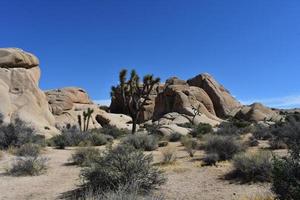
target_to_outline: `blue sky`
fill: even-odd
[[[282,107],[289,107],[300,106],[300,1],[294,0],[163,0],[36,0],[1,0],[0,5],[0,47],[18,47],[34,53],[39,57],[42,71],[41,88],[45,90],[67,86],[78,86],[86,89],[94,100],[102,100],[109,99],[110,86],[117,83],[119,69],[125,68],[134,68],[141,74],[152,73],[164,80],[171,76],[177,76],[183,79],[187,79],[203,72],[208,72],[232,92],[234,96],[243,102],[248,103],[259,100],[271,106]]]

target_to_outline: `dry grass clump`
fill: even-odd
[[[168,147],[162,150],[163,159],[162,164],[171,164],[175,162],[177,158],[176,151],[175,147]]]
[[[26,157],[18,157],[12,165],[12,166],[8,171],[9,174],[15,176],[36,176],[41,174],[45,172],[47,168],[46,161],[47,163],[47,158],[37,156],[33,157],[29,156],[24,156]]]
[[[185,136],[186,137],[182,137],[181,142],[181,143],[185,148],[185,149],[189,155],[190,157],[194,157],[194,155],[198,146],[197,140],[196,139]]]
[[[24,156],[22,157],[27,156],[36,157],[40,154],[41,150],[41,146],[36,144],[30,143],[28,143],[23,145],[18,148],[16,148],[13,150],[13,154],[17,155],[18,156]]]
[[[97,149],[92,147],[84,147],[82,148],[78,148],[72,155],[70,159],[73,164],[82,166],[86,166],[90,165],[93,160],[95,160],[99,155],[100,157],[100,150]]]

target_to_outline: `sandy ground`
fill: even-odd
[[[224,180],[224,175],[231,170],[231,164],[228,162],[219,163],[217,167],[202,167],[199,159],[203,156],[204,152],[198,151],[194,158],[190,158],[179,143],[170,143],[170,145],[176,148],[177,160],[174,164],[165,166],[160,166],[165,172],[168,180],[166,184],[162,186],[158,193],[162,193],[168,200],[238,200],[244,197],[259,193],[264,193],[269,191],[269,184],[240,184],[232,181]],[[36,200],[48,200],[57,199],[63,193],[75,189],[80,182],[79,176],[80,168],[75,166],[66,165],[74,149],[59,150],[47,148],[43,155],[49,158],[48,164],[49,168],[46,174],[33,177],[13,177],[5,174],[5,170],[15,158],[6,152],[0,162],[0,200],[21,200],[25,199]],[[160,162],[162,158],[161,149],[153,152],[155,162]]]

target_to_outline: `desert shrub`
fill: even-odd
[[[246,144],[251,147],[258,146],[259,144],[258,140],[254,137],[252,135],[250,138],[249,136],[248,142],[247,140]]]
[[[124,138],[122,142],[122,143],[130,145],[137,149],[141,149],[147,151],[152,151],[158,148],[158,140],[155,136],[151,135],[143,134],[142,133],[140,134],[136,133],[138,134],[131,134]]]
[[[194,155],[198,146],[197,140],[192,138],[186,137],[181,140],[181,141],[186,150],[190,157],[194,157]]]
[[[202,159],[204,167],[205,166],[210,166],[215,165],[216,167],[216,163],[219,161],[219,157],[218,154],[212,153],[210,154],[208,154]]]
[[[88,135],[86,139],[86,141],[90,142],[91,145],[96,146],[106,145],[107,143],[112,141],[113,139],[113,137],[109,135],[105,135],[100,133],[100,134],[96,132],[90,132],[92,133],[88,133]]]
[[[90,130],[86,132],[84,132],[80,131],[77,127],[74,126],[70,128],[63,130],[61,134],[54,137],[50,139],[50,143],[54,146],[59,149],[63,149],[67,146],[86,146],[90,145],[95,146],[105,145],[108,142],[112,140],[112,137],[108,135],[104,135],[104,134],[96,130]]]
[[[287,149],[287,144],[283,141],[281,139],[277,139],[271,138],[273,139],[269,140],[270,149],[274,150],[279,149]]]
[[[165,198],[161,195],[160,194],[156,195],[152,194],[148,194],[144,195],[139,193],[139,188],[136,186],[132,186],[124,185],[126,186],[121,186],[116,190],[110,190],[103,192],[99,191],[95,192],[92,190],[87,190],[81,191],[78,195],[78,193],[70,197],[72,198],[69,199],[88,200],[164,200]]]
[[[283,200],[291,200],[300,199],[300,122],[292,117],[290,117],[285,123],[281,123],[276,125],[274,133],[274,136],[283,140],[287,146],[289,150],[289,155],[284,158],[274,158],[273,162],[272,177],[272,191],[276,194],[278,199]]]
[[[194,127],[192,131],[189,133],[194,137],[201,137],[205,134],[212,133],[213,131],[213,129],[211,125],[206,123],[199,123],[198,125]]]
[[[81,176],[84,182],[82,186],[84,188],[92,188],[93,191],[104,191],[111,190],[116,191],[120,186],[129,185],[138,185],[139,189],[139,192],[150,192],[151,190],[164,183],[165,180],[163,176],[162,172],[152,165],[153,158],[152,155],[144,155],[142,151],[136,149],[130,145],[119,145],[116,147],[107,149],[102,155],[98,157],[93,161],[91,165],[86,168],[82,169]]]
[[[94,160],[99,156],[100,156],[100,151],[98,149],[91,147],[88,147],[84,148],[80,148],[76,149],[76,151],[72,154],[71,159],[70,159],[73,164],[77,165],[86,166],[90,165],[93,161]]]
[[[188,123],[178,124],[178,126],[185,128],[193,128],[196,126],[192,123],[190,122],[186,122]]]
[[[10,169],[8,169],[8,173],[14,176],[34,176],[39,175],[45,172],[47,168],[46,164],[47,160],[46,158],[37,156],[31,157],[33,156],[26,156],[24,157],[18,157],[15,161]]]
[[[291,157],[281,159],[279,158],[274,158],[273,162],[272,177],[272,189],[273,191],[276,195],[279,200],[293,200],[300,199],[300,163],[298,159],[295,159]]]
[[[158,144],[159,147],[164,147],[168,146],[168,141],[159,141]]]
[[[19,119],[16,119],[14,123],[11,123],[7,125],[1,125],[0,128],[0,149],[6,149],[10,146],[19,147],[24,144],[29,143],[45,143],[41,140],[44,140],[44,137],[36,135],[34,130],[28,126],[24,122]]]
[[[145,124],[144,126],[148,133],[151,135],[155,136],[160,139],[164,137],[163,136],[159,129],[160,129],[161,126],[158,124],[153,123],[151,124]]]
[[[217,135],[222,135],[226,136],[235,135],[239,135],[240,133],[240,129],[238,128],[233,124],[229,122],[224,122],[220,124],[218,130],[216,132]]]
[[[176,151],[176,149],[172,147],[168,147],[162,150],[163,159],[162,163],[165,164],[170,164],[175,162],[177,158]]]
[[[182,136],[180,133],[174,132],[175,133],[171,133],[168,137],[170,142],[176,142],[180,141],[180,140]]]
[[[130,131],[126,129],[122,130],[119,129],[114,126],[107,125],[105,126],[99,130],[99,131],[105,135],[111,136],[116,139],[117,138],[119,138],[125,135],[127,135],[131,132]]]
[[[204,148],[205,150],[208,154],[213,153],[214,153],[218,155],[220,160],[227,160],[233,158],[234,155],[241,152],[245,150],[244,146],[238,140],[231,136],[215,135],[210,135],[205,138],[206,142],[205,141]]]
[[[270,152],[266,151],[258,151],[260,152],[250,154],[242,153],[234,156],[233,160],[233,164],[234,170],[231,174],[241,179],[246,182],[258,182],[256,181],[262,182],[269,181],[271,180],[272,160],[272,155]]]
[[[0,161],[4,156],[4,154],[1,150],[0,153]]]
[[[16,154],[14,155],[21,156],[27,156],[36,157],[40,154],[41,148],[41,146],[36,144],[28,143],[26,144],[25,144],[20,147],[15,149],[14,153]]]
[[[253,135],[256,139],[263,140],[267,140],[271,138],[272,138],[272,134],[270,128],[259,124],[257,124],[254,129]]]

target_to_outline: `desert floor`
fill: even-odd
[[[230,162],[222,162],[215,166],[201,166],[200,158],[204,155],[204,151],[198,151],[194,158],[190,158],[179,142],[168,144],[176,149],[177,160],[174,164],[163,166],[159,165],[165,172],[168,180],[166,184],[162,186],[158,193],[162,193],[168,200],[176,199],[181,200],[238,200],[258,194],[268,193],[271,187],[267,184],[244,184],[234,181],[225,180],[223,176],[231,170],[231,166]],[[49,167],[46,173],[40,176],[28,177],[13,177],[6,174],[6,168],[14,161],[14,157],[8,153],[4,153],[4,157],[0,161],[0,200],[20,200],[26,199],[30,200],[59,199],[62,193],[75,189],[80,183],[79,174],[81,169],[76,166],[68,165],[68,160],[75,148],[68,148],[64,150],[59,150],[51,148],[47,148],[42,154],[49,159],[48,163]],[[152,152],[154,156],[154,161],[158,164],[161,160],[163,147],[157,150]],[[250,148],[249,151],[253,151],[258,148]]]

